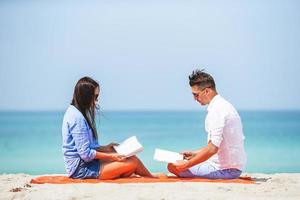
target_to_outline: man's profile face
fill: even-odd
[[[191,88],[194,99],[200,103],[201,105],[205,105],[208,104],[207,90],[206,89],[208,88],[201,89],[196,85],[192,86]]]

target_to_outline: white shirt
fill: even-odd
[[[205,129],[208,135],[207,142],[211,141],[213,144],[219,148],[218,152],[207,161],[209,162],[218,169],[224,169],[235,168],[241,170],[243,170],[246,164],[246,154],[244,148],[244,139],[245,139],[242,128],[243,129],[240,117],[238,113],[234,107],[227,101],[219,95],[216,95],[209,104],[207,108],[207,115],[205,121]]]

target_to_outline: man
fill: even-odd
[[[184,161],[179,161],[175,164],[168,163],[168,170],[179,177],[202,177],[212,179],[233,179],[239,177],[246,163],[246,154],[244,150],[244,138],[240,116],[234,107],[217,93],[215,83],[213,77],[202,70],[195,70],[189,77],[189,81],[194,99],[202,105],[208,105],[207,110],[207,115],[205,121],[205,129],[207,133],[207,146],[195,151],[187,151],[181,152],[184,157]]]

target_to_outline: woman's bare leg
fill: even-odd
[[[135,174],[145,177],[154,177],[150,172],[144,165],[140,160],[138,157],[134,156],[131,157],[131,158],[136,160],[137,164],[137,167],[135,171]]]
[[[153,176],[149,171],[143,164],[136,156],[133,156],[128,158],[123,162],[106,162],[102,163],[100,174],[100,179],[114,179],[120,177],[128,177],[132,175],[132,174],[136,174],[145,177],[153,177]]]
[[[116,179],[114,178],[129,176],[134,173],[137,167],[137,163],[136,160],[128,158],[126,161],[122,162],[105,162],[101,163],[100,176],[99,178],[102,179]]]

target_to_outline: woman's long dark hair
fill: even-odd
[[[72,105],[76,107],[83,115],[87,121],[89,125],[92,130],[94,139],[97,139],[97,133],[95,121],[96,107],[96,106],[94,102],[96,97],[95,96],[95,91],[98,86],[99,88],[99,84],[96,81],[89,77],[82,77],[77,83],[74,89],[73,98],[71,104]]]

